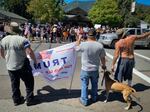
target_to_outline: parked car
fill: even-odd
[[[127,35],[141,35],[143,33],[150,31],[150,29],[146,29],[136,28],[124,28],[126,36]],[[135,41],[134,45],[137,46],[146,47],[150,48],[150,38],[146,38],[144,39]]]
[[[119,40],[118,35],[115,33],[107,33],[105,34],[101,34],[99,38],[98,42],[100,42],[105,46],[107,46],[113,48],[115,47],[115,43]],[[125,35],[141,35],[143,33],[150,31],[150,29],[146,29],[136,28],[123,28],[125,33]],[[136,41],[134,45],[137,46],[147,47],[150,48],[150,38],[146,38],[141,40]]]
[[[98,40],[98,42],[101,42],[104,46],[108,46],[109,47],[114,48],[115,44],[119,39],[118,40],[118,35],[115,33],[104,33],[106,34],[101,34]]]

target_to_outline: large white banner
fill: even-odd
[[[35,53],[37,61],[38,61],[38,65],[35,66],[33,62],[34,61],[30,61],[31,67],[32,67],[32,71],[34,75],[35,76],[40,74],[41,75],[46,79],[49,81],[53,81],[58,79],[67,78],[72,75],[74,74],[76,63],[76,58],[75,43],[70,43],[72,44],[67,44],[62,46],[50,49]]]

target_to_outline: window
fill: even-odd
[[[132,30],[128,30],[126,34],[126,36],[131,35],[135,35],[135,29],[130,29]]]
[[[141,30],[139,29],[137,29],[137,35],[141,35]]]

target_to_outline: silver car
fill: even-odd
[[[98,42],[100,42],[105,46],[107,46],[113,48],[115,47],[115,43],[119,40],[118,35],[115,33],[107,33],[105,34],[101,34],[98,40]],[[150,31],[149,29],[134,28],[123,28],[123,29],[125,33],[125,35],[141,35],[143,33]],[[138,40],[136,41],[134,45],[136,46],[140,46],[150,48],[150,38],[144,38],[146,39]]]
[[[146,29],[136,28],[124,28],[125,34],[128,35],[140,35],[146,32],[149,32],[150,30],[150,29]],[[146,38],[144,39],[135,41],[134,45],[136,46],[140,46],[150,48],[150,38]]]
[[[100,42],[105,46],[107,46],[113,48],[115,47],[115,44],[118,40],[118,35],[115,33],[104,33],[106,34],[101,34],[98,40],[98,42]]]

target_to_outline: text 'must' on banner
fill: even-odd
[[[41,75],[47,80],[50,81],[52,81],[60,79],[67,78],[72,75],[74,74],[76,63],[76,58],[75,43],[71,43],[69,44],[68,44],[54,48],[50,49],[35,53],[35,54],[38,64],[35,66],[32,60],[30,60],[31,68],[32,66],[32,71],[34,76]]]

